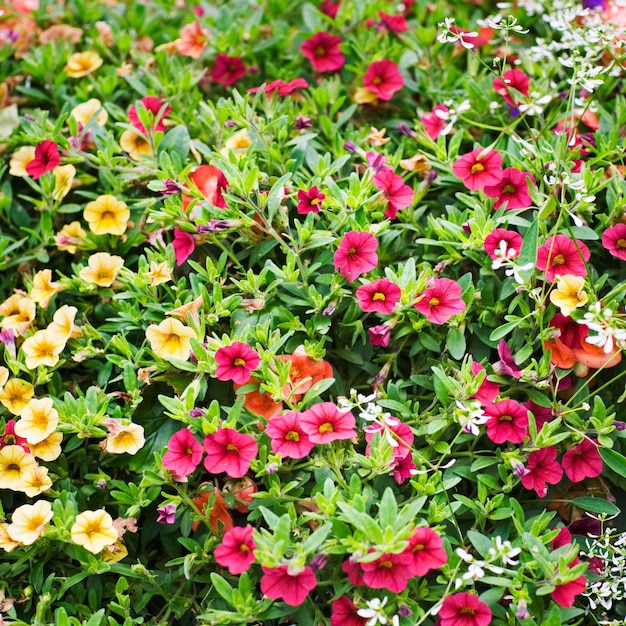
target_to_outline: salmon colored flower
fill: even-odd
[[[239,384],[243,384],[249,380],[251,372],[259,365],[260,361],[259,354],[248,345],[242,342],[236,341],[230,345],[221,347],[217,350],[215,356],[215,360],[217,364],[216,374],[217,380],[227,381],[231,380],[235,383]]]
[[[88,222],[90,229],[94,234],[99,235],[109,234],[121,236],[126,230],[130,216],[130,211],[125,202],[119,200],[114,196],[110,194],[100,195],[100,196],[86,205],[83,213],[84,219]]]
[[[100,287],[110,287],[115,280],[119,271],[124,264],[124,258],[103,252],[99,252],[90,256],[88,260],[88,266],[80,270],[79,274],[80,278],[88,283],[94,284]]]
[[[199,59],[208,44],[209,32],[201,27],[197,21],[184,26],[180,32],[180,37],[175,42],[177,51],[184,56],[188,56],[194,59]]]
[[[460,285],[452,279],[432,277],[428,280],[426,289],[418,295],[414,307],[419,311],[425,315],[430,322],[439,325],[444,324],[453,316],[466,310],[466,305],[461,296],[462,291]]]
[[[14,152],[9,162],[10,169],[9,170],[9,174],[13,176],[17,176],[21,177],[29,175],[26,169],[26,166],[35,159],[35,146],[23,146]]]
[[[42,398],[38,399],[32,398],[24,408],[21,413],[21,418],[15,423],[15,434],[26,439],[28,443],[39,443],[47,438],[50,434],[56,430],[59,422],[59,416],[57,411],[53,407],[53,403],[51,398]]]
[[[20,415],[22,411],[30,401],[34,394],[34,389],[31,384],[20,379],[14,378],[7,381],[0,392],[0,402],[14,415]]]
[[[33,505],[27,504],[23,505],[14,510],[11,523],[7,529],[8,534],[13,540],[18,542],[23,545],[31,545],[43,534],[45,527],[52,518],[53,515],[51,503],[45,500],[39,500]]]
[[[583,288],[585,281],[585,277],[566,274],[558,277],[556,288],[550,292],[550,301],[559,307],[561,314],[568,317],[574,309],[584,306],[588,301],[588,297]]]
[[[64,68],[70,78],[79,78],[87,75],[93,72],[103,64],[103,60],[97,52],[93,51],[73,53],[69,58]]]
[[[192,184],[210,204],[219,208],[228,208],[222,193],[229,184],[223,172],[214,166],[205,164],[197,167],[189,176],[189,180]],[[183,194],[182,198],[183,208],[185,211],[193,199],[190,196]]]
[[[27,174],[34,179],[38,179],[46,173],[52,170],[59,165],[60,159],[59,151],[56,143],[50,140],[44,140],[35,147],[35,152],[34,159],[28,162],[25,167]]]
[[[260,381],[251,376],[244,384],[240,384],[234,383],[233,387],[236,393],[242,386],[255,385],[256,388],[241,395],[237,395],[237,398],[244,397],[244,407],[249,411],[257,415],[263,416],[268,420],[282,413],[284,403],[275,401],[270,393],[264,392],[260,386]]]
[[[245,475],[250,467],[251,462],[256,456],[258,452],[258,446],[253,437],[230,428],[220,428],[216,432],[205,437],[204,446],[207,455],[204,460],[204,468],[212,474],[224,473],[233,478],[240,478]]]
[[[300,49],[302,53],[311,63],[316,72],[332,72],[337,71],[344,66],[345,58],[338,46],[343,42],[342,38],[324,31],[320,31],[302,43]]]
[[[148,139],[143,135],[131,129],[127,129],[121,134],[119,142],[122,149],[127,152],[131,159],[138,161],[142,160],[145,157],[153,156],[153,149]]]
[[[378,258],[376,251],[378,243],[374,235],[368,232],[349,231],[343,237],[338,249],[334,255],[334,262],[335,270],[340,271],[342,276],[347,276],[348,282],[352,282],[362,274],[370,271],[378,264]]]
[[[70,117],[74,118],[78,123],[84,127],[88,124],[91,119],[95,117],[95,122],[100,126],[104,126],[108,119],[108,113],[103,107],[101,101],[96,98],[92,98],[84,102],[77,105],[70,111]]]
[[[227,507],[224,497],[217,489],[203,491],[199,497],[194,499],[194,504],[198,510],[209,518],[208,523],[215,532],[226,532],[234,527],[232,516]],[[196,530],[200,522],[196,521],[192,523],[192,530]]]
[[[150,266],[150,271],[145,274],[150,280],[151,286],[156,286],[160,284],[168,282],[171,280],[172,270],[166,261],[159,263],[153,260]]]
[[[94,554],[99,554],[105,547],[114,543],[118,540],[119,536],[114,527],[112,517],[103,509],[85,511],[77,515],[75,521],[70,530],[71,539],[73,543],[83,547]]]
[[[540,246],[537,250],[536,267],[543,271],[546,278],[549,282],[554,282],[557,275],[563,276],[567,274],[577,276],[587,276],[587,269],[585,263],[590,257],[589,248],[581,241],[573,240],[562,234],[558,234],[547,239],[544,245]]]
[[[32,300],[43,308],[47,307],[52,297],[63,289],[62,283],[54,282],[52,280],[52,271],[48,269],[38,271],[33,278],[33,285],[29,295]]]
[[[170,317],[165,319],[159,325],[151,324],[146,331],[146,337],[151,344],[151,348],[157,357],[167,360],[172,359],[187,361],[190,357],[191,346],[190,339],[197,334],[190,328],[186,326],[176,319]]]
[[[476,149],[462,156],[454,163],[452,168],[455,175],[461,179],[468,190],[476,190],[483,189],[488,186],[496,185],[502,178],[503,172],[501,167],[503,159],[500,153],[492,149],[476,148]]]
[[[80,40],[84,32],[81,28],[71,26],[67,24],[53,24],[39,34],[39,42],[44,45],[51,42],[58,42],[67,41],[76,45]]]
[[[383,60],[374,62],[369,65],[363,77],[363,81],[365,88],[375,95],[379,99],[383,101],[388,101],[392,98],[394,94],[402,88],[404,84],[404,80],[399,71],[397,64],[387,58]]]
[[[24,491],[24,477],[27,471],[36,466],[36,460],[30,453],[26,452],[22,446],[16,445],[4,446],[0,451],[0,489],[9,489],[15,491]]]
[[[304,347],[299,345],[291,355],[276,355],[278,361],[290,363],[289,376],[289,383],[287,388],[283,390],[285,397],[292,397],[298,400],[317,383],[324,379],[333,378],[333,372],[332,367],[327,361],[321,360],[315,360],[308,356]]]
[[[64,225],[62,229],[54,237],[57,248],[62,251],[66,251],[71,254],[75,254],[78,248],[86,238],[87,234],[83,229],[79,221],[74,221],[69,224]]]
[[[226,532],[222,539],[222,543],[215,549],[214,553],[215,559],[218,564],[228,568],[229,572],[235,576],[247,571],[255,560],[255,555],[256,545],[253,538],[253,527],[249,525],[242,527],[234,527]]]

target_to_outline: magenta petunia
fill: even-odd
[[[496,210],[503,206],[506,210],[527,208],[531,206],[532,202],[529,192],[529,184],[535,185],[534,179],[530,173],[511,167],[503,170],[501,179],[496,184],[485,186],[483,190],[488,197],[497,198],[493,208]]]
[[[561,233],[547,239],[545,244],[538,248],[536,263],[537,268],[543,271],[546,278],[549,282],[553,282],[557,275],[562,275],[587,276],[587,269],[585,263],[590,257],[589,249],[584,243],[578,240],[573,240]]]
[[[311,567],[307,566],[301,571],[295,574],[291,574],[287,565],[283,565],[278,567],[270,567],[262,566],[263,575],[260,582],[261,592],[270,599],[282,599],[287,605],[294,606],[298,606],[303,603],[308,595],[317,585],[315,574]]]
[[[398,484],[402,484],[405,480],[414,476],[418,471],[413,459],[413,455],[410,451],[403,457],[394,456],[392,467],[390,474]]]
[[[384,28],[393,33],[407,32],[409,28],[406,22],[406,18],[402,15],[392,15],[379,11],[378,15],[380,19],[380,25],[377,25],[377,28]]]
[[[246,343],[235,341],[231,345],[222,347],[217,350],[215,354],[215,360],[218,366],[216,370],[216,376],[218,380],[225,381],[232,380],[235,384],[243,385],[250,379],[251,373],[260,363],[260,359],[259,354]]]
[[[597,445],[588,439],[583,439],[581,442],[565,453],[561,461],[561,465],[567,477],[573,482],[580,482],[586,478],[594,478],[602,474],[603,464]]]
[[[382,169],[375,174],[373,181],[375,187],[381,191],[387,205],[384,216],[389,219],[395,219],[399,210],[411,206],[414,200],[414,193],[412,188],[405,184],[403,178],[390,170]]]
[[[176,263],[178,266],[182,265],[193,252],[195,249],[195,240],[192,234],[175,228],[174,231],[174,237],[172,244],[174,248]]]
[[[460,285],[452,279],[432,277],[427,283],[427,288],[422,292],[417,295],[417,299],[414,306],[418,311],[424,314],[431,323],[442,325],[453,316],[466,310],[466,305],[461,296],[462,290]]]
[[[501,79],[500,77],[495,78],[493,82],[493,87],[496,92],[503,97],[507,104],[513,107],[520,104],[513,99],[514,94],[513,90],[517,91],[527,98],[529,94],[530,78],[521,70],[514,69],[503,72]]]
[[[411,452],[411,447],[414,440],[414,433],[409,425],[393,417],[393,421],[389,420],[384,423],[384,425],[377,422],[373,423],[365,429],[366,441],[368,445],[366,449],[366,454],[370,455],[370,444],[375,434],[379,433],[381,437],[386,437],[393,447],[393,454],[394,458],[403,458]]]
[[[380,557],[373,561],[361,563],[364,584],[373,589],[386,589],[394,593],[400,593],[407,587],[408,581],[413,575],[414,562],[413,555],[406,551],[401,553],[389,553],[381,555]]]
[[[492,231],[485,239],[484,244],[484,249],[494,261],[504,261],[518,257],[520,252],[523,241],[522,237],[517,232],[499,228]]]
[[[438,614],[440,621],[440,626],[488,626],[492,620],[492,613],[488,605],[483,602],[475,595],[468,592],[460,592],[446,597]]]
[[[626,261],[626,224],[620,223],[605,230],[602,235],[602,244],[605,249],[609,251],[611,255]]]
[[[362,563],[356,561],[354,557],[343,561],[341,569],[347,576],[349,582],[355,586],[360,586],[364,585]]]
[[[233,527],[225,533],[222,539],[222,543],[215,549],[214,553],[215,559],[218,564],[228,568],[229,572],[234,575],[237,575],[247,571],[255,559],[255,555],[256,545],[253,538],[253,527],[249,525],[242,527]]]
[[[563,475],[563,471],[556,459],[557,455],[556,447],[551,446],[530,453],[528,459],[524,474],[521,479],[522,485],[527,489],[534,489],[538,496],[541,498],[545,497],[548,488],[548,484],[555,484],[559,483]]]
[[[509,346],[506,340],[502,339],[498,344],[497,351],[500,358],[498,362],[494,366],[494,371],[500,375],[506,374],[519,380],[521,377],[521,368],[516,363]]]
[[[378,325],[374,326],[368,329],[368,334],[370,343],[374,346],[386,347],[389,343],[391,335],[391,329],[389,325],[385,323],[386,324]]]
[[[577,578],[569,582],[556,585],[554,590],[550,595],[553,601],[560,606],[566,608],[573,606],[577,595],[583,592],[586,586],[586,579],[583,574]],[[561,547],[572,543],[571,532],[566,527],[561,527],[557,536],[552,540],[551,545],[552,550],[556,550]],[[579,557],[575,557],[569,564],[570,569],[580,563]]]
[[[476,149],[462,156],[454,163],[452,168],[454,173],[457,177],[461,178],[465,186],[470,190],[476,190],[483,189],[488,186],[496,185],[502,178],[503,172],[501,168],[503,159],[501,154],[494,150],[487,148],[476,148]]]
[[[162,461],[164,467],[180,477],[186,476],[194,472],[194,471],[201,461],[203,453],[202,445],[188,428],[183,428],[172,435],[168,442],[167,446],[168,450],[164,455]]]
[[[447,554],[443,546],[442,537],[429,527],[417,527],[409,539],[409,546],[405,551],[413,557],[412,572],[413,576],[425,576],[429,571],[442,567],[447,561]]]
[[[522,443],[528,434],[528,410],[523,406],[514,400],[503,400],[486,407],[484,412],[488,420],[486,423],[487,431],[487,435],[495,444],[510,443],[516,444]]]
[[[330,626],[366,626],[368,620],[358,615],[358,607],[354,605],[348,596],[344,595],[332,601],[331,606]]]
[[[44,140],[35,147],[35,154],[34,159],[27,163],[25,167],[27,173],[34,179],[38,179],[46,173],[56,168],[59,164],[60,160],[60,156],[57,144],[50,140]]]
[[[433,108],[430,114],[423,115],[420,119],[425,128],[427,133],[431,139],[436,140],[440,134],[444,132],[448,124],[449,114],[449,108],[441,103]]]
[[[296,459],[306,457],[314,446],[300,424],[300,419],[302,414],[296,411],[289,411],[282,416],[272,417],[267,424],[265,431],[271,439],[271,443],[272,451],[277,454],[281,454],[283,458],[292,458]]]
[[[213,68],[211,71],[211,79],[225,87],[229,87],[242,77],[246,75],[246,67],[241,57],[235,56],[229,56],[223,53],[218,53],[215,59]]]
[[[397,303],[401,297],[401,291],[397,284],[386,278],[381,278],[361,286],[356,291],[356,295],[360,309],[365,312],[376,312],[386,314],[391,314],[394,310]]]
[[[171,111],[171,107],[163,102],[156,96],[147,96],[140,99],[139,101],[148,112],[152,114],[153,121],[150,128],[151,133],[159,131],[164,132],[166,128],[164,122],[165,118]],[[145,134],[148,132],[139,119],[136,105],[132,105],[128,112],[128,117],[131,124],[141,132]],[[164,109],[159,119],[159,113],[164,106]]]
[[[397,64],[387,58],[383,60],[374,62],[369,65],[363,78],[364,86],[381,100],[388,101],[392,98],[394,94],[402,88],[404,84],[404,80],[399,71]]]
[[[204,462],[205,469],[212,474],[224,473],[233,478],[240,478],[246,474],[250,466],[251,461],[255,458],[258,452],[258,446],[253,437],[230,428],[220,428],[217,432],[205,436],[204,448],[207,453]]]
[[[484,406],[488,406],[492,404],[501,391],[498,384],[490,381],[485,377],[474,397]],[[473,360],[471,368],[472,374],[476,376],[485,369],[481,364]]]
[[[315,213],[320,212],[322,201],[326,198],[325,194],[320,192],[317,186],[312,186],[308,191],[301,189],[298,192],[298,201],[297,210],[299,214],[306,214],[314,212]]]
[[[263,88],[264,93],[271,97],[276,92],[281,97],[289,95],[298,89],[308,88],[308,82],[302,78],[296,78],[288,82],[278,79],[267,83]],[[255,93],[259,91],[260,87],[256,87],[247,90],[248,93]],[[309,118],[300,118],[304,120]]]
[[[368,232],[349,231],[344,236],[337,250],[334,255],[334,268],[340,272],[342,276],[347,276],[349,282],[352,282],[362,274],[370,271],[378,264],[378,258],[376,251],[378,243],[374,235]]]
[[[338,46],[343,42],[341,37],[323,31],[317,33],[302,43],[300,49],[302,53],[311,63],[314,69],[318,72],[333,72],[342,68],[346,59]]]
[[[300,417],[300,424],[305,433],[308,435],[310,441],[315,444],[322,444],[338,440],[347,439],[351,439],[357,436],[355,429],[355,419],[350,411],[342,411],[335,404],[328,402],[323,402],[315,405],[308,410],[302,413]]]

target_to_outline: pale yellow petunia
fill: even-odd
[[[108,112],[103,108],[100,100],[96,98],[92,98],[74,107],[70,113],[70,117],[76,119],[84,128],[88,123],[95,115],[95,120],[98,125],[103,126],[105,125],[108,119]]]
[[[61,444],[63,437],[62,433],[58,432],[53,432],[43,441],[37,444],[29,444],[29,449],[34,457],[46,462],[52,461],[58,458],[62,451]],[[27,482],[28,478],[28,473],[24,476],[24,481]]]
[[[99,252],[90,256],[88,260],[88,266],[82,269],[79,274],[80,278],[89,283],[95,284],[101,287],[110,287],[116,278],[119,271],[124,264],[124,258],[103,252]]]
[[[33,285],[29,295],[32,300],[43,308],[47,307],[52,297],[63,289],[62,283],[54,282],[52,280],[52,271],[48,269],[38,271],[33,278]]]
[[[19,542],[24,545],[32,545],[43,533],[46,525],[52,518],[53,514],[50,502],[43,500],[39,500],[33,505],[27,504],[20,506],[13,512],[11,524],[7,527],[7,532],[12,539]]]
[[[0,403],[4,405],[13,415],[20,415],[22,411],[34,395],[34,387],[29,383],[20,379],[14,378],[5,383],[0,393]]]
[[[77,515],[76,519],[70,530],[71,538],[72,542],[82,547],[95,554],[100,553],[105,547],[114,543],[118,540],[118,534],[113,525],[113,520],[109,514],[103,509],[92,511],[85,511]]]
[[[561,312],[565,316],[569,316],[574,309],[585,306],[588,301],[588,297],[583,288],[585,280],[583,276],[566,275],[558,277],[556,288],[551,291],[550,296],[551,302],[558,306]]]
[[[0,449],[0,489],[9,489],[15,491],[24,491],[25,486],[24,481],[25,474],[37,465],[35,458],[30,453],[26,452],[22,446],[18,445],[9,445]]]
[[[53,367],[58,363],[59,357],[65,346],[66,341],[63,337],[48,328],[38,331],[33,335],[25,340],[21,348],[26,357],[25,362],[26,366],[32,370],[41,365]]]
[[[26,170],[26,165],[35,159],[35,146],[23,146],[16,151],[12,156],[9,162],[10,167],[9,172],[10,175],[20,177],[28,176],[28,172]]]
[[[74,78],[79,78],[87,75],[99,68],[102,64],[103,60],[97,52],[93,51],[86,51],[72,54],[69,58],[64,68],[68,76]]]
[[[176,359],[185,361],[189,359],[191,346],[190,339],[195,336],[195,332],[190,328],[181,323],[180,321],[172,318],[167,318],[158,325],[150,325],[146,331],[146,337],[150,341],[151,347],[156,356],[165,359]]]
[[[84,210],[83,216],[88,223],[91,231],[97,235],[111,234],[120,236],[126,231],[130,215],[130,211],[125,203],[114,196],[110,194],[104,194],[87,204]]]
[[[52,398],[47,398],[32,399],[21,412],[21,417],[15,424],[15,433],[19,436],[25,438],[29,444],[36,444],[45,440],[50,434],[56,430],[59,420],[58,412],[54,409]]]

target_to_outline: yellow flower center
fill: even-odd
[[[385,295],[384,294],[380,292],[377,292],[373,295],[372,300],[375,301],[385,301],[386,299]]]
[[[617,241],[615,246],[617,250],[618,249],[625,249],[626,247],[626,239],[624,239],[622,238]]]
[[[510,184],[505,185],[503,189],[503,193],[505,193],[510,194],[515,193],[516,189],[513,185],[509,183]]]
[[[473,608],[465,606],[460,609],[459,614],[462,615],[471,615],[471,616],[475,615],[475,611]]]
[[[380,567],[388,569],[392,569],[393,567],[393,562],[389,560],[385,560],[387,561],[383,561],[380,563]]]
[[[321,435],[322,434],[335,431],[334,430],[333,425],[329,422],[327,422],[320,425],[318,431]]]
[[[285,439],[285,440],[299,442],[300,438],[300,436],[298,432],[295,431],[291,431],[286,434]]]
[[[554,266],[560,266],[565,264],[565,258],[563,254],[558,254],[555,258],[554,256],[553,262],[552,262]]]
[[[238,367],[242,367],[246,365],[246,362],[244,358],[239,357],[234,360],[234,365]]]
[[[234,444],[230,443],[226,445],[226,450],[231,452],[233,451],[238,452],[238,448]]]
[[[499,417],[499,421],[510,422],[514,421],[513,420],[512,416],[508,414],[506,414]]]
[[[475,174],[484,171],[485,169],[484,165],[480,163],[475,163],[475,164],[471,166],[470,170],[471,174]]]
[[[439,305],[440,304],[440,300],[438,298],[434,297],[435,298],[431,298],[429,302],[429,307],[434,307]]]

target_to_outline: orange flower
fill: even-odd
[[[220,492],[216,489],[204,491],[198,497],[194,499],[194,504],[198,510],[204,513],[207,505],[211,504],[211,508],[208,513],[209,517],[208,523],[217,533],[222,525],[222,532],[232,529],[234,525],[232,517],[226,505],[226,501]],[[196,530],[200,522],[195,520],[192,525],[192,530]]]
[[[276,358],[280,361],[292,363],[289,373],[289,377],[291,385],[282,392],[288,397],[290,395],[297,400],[299,399],[317,383],[325,379],[334,377],[331,365],[327,362],[323,360],[313,360],[307,354],[303,346],[299,346],[292,355],[278,355]]]
[[[260,381],[252,377],[244,384],[246,385],[255,384],[257,388],[243,395],[244,399],[244,407],[254,414],[264,417],[268,420],[281,414],[283,409],[283,402],[275,402],[270,393],[262,392],[259,385]],[[235,392],[245,385],[238,384],[233,384]],[[242,395],[237,395],[238,400]]]
[[[194,22],[183,27],[180,32],[180,38],[176,40],[176,48],[179,54],[190,57],[197,60],[202,54],[207,45],[209,34],[206,30],[202,28],[198,22]]]

